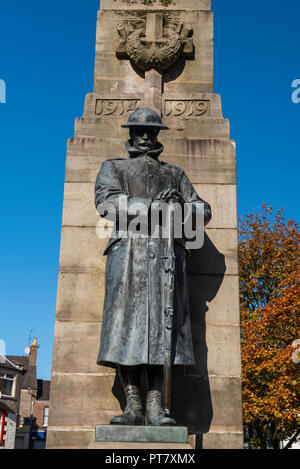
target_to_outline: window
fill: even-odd
[[[14,397],[15,395],[15,381],[16,375],[0,372],[0,392],[2,396]]]
[[[43,422],[43,426],[46,427],[48,426],[48,421],[49,411],[49,407],[44,407]]]

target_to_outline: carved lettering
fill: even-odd
[[[165,116],[186,117],[200,117],[210,112],[210,104],[209,100],[165,100]]]
[[[128,115],[138,108],[139,100],[129,99],[97,99],[96,101],[95,114],[99,116],[105,117],[116,116]]]

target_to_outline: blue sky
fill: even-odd
[[[16,1],[1,2],[0,13],[1,20],[0,35],[1,46],[0,78],[7,83],[7,103],[0,105],[1,200],[2,222],[0,234],[1,252],[0,339],[6,340],[7,354],[22,354],[28,343],[29,334],[37,336],[40,346],[38,358],[38,378],[50,378],[54,325],[66,148],[67,138],[73,137],[74,119],[82,115],[85,94],[92,91],[96,18],[100,0],[52,0],[48,3],[38,0]],[[300,79],[300,30],[299,26],[300,0],[290,0],[284,4],[278,0],[214,0],[215,22],[215,93],[221,93],[224,117],[231,120],[231,136],[237,141],[238,157],[238,210],[240,215],[260,208],[264,200],[277,209],[284,207],[287,217],[299,220],[298,198],[300,105],[291,101],[293,79]]]

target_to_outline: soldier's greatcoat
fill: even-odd
[[[118,364],[130,366],[143,364],[164,365],[164,324],[162,270],[162,258],[165,253],[166,240],[119,230],[118,221],[104,254],[108,256],[106,267],[106,286],[100,346],[97,364],[114,367]],[[128,159],[113,159],[104,161],[97,178],[95,188],[95,204],[99,213],[103,208],[103,204],[112,203],[119,215],[122,209],[119,204],[119,196],[126,196],[128,203],[128,213],[133,203],[142,201],[149,209],[157,194],[166,189],[172,188],[181,193],[186,203],[191,204],[194,210],[199,203],[204,204],[206,224],[211,218],[210,206],[200,199],[185,173],[177,166],[161,162],[157,159],[164,147],[158,143],[155,149],[144,154],[129,145],[127,141]],[[187,252],[181,239],[175,242],[176,266],[174,305],[175,313],[173,321],[172,362],[177,365],[194,365],[194,359],[189,311],[186,271],[186,260]]]

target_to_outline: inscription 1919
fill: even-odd
[[[210,109],[210,102],[207,100],[165,100],[165,116],[198,117],[208,113]]]

